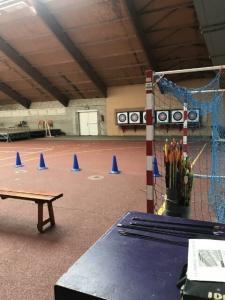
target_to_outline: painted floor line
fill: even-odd
[[[193,168],[195,164],[200,157],[204,150],[207,144],[208,143],[205,143],[200,151],[194,160],[191,165],[191,168]]]
[[[8,157],[0,158],[0,161],[5,161],[11,159],[15,159],[15,155],[13,156]],[[27,152],[27,153],[22,155],[23,157],[35,154],[40,153],[40,152],[41,151],[37,151],[35,152],[31,152],[33,153]],[[44,150],[42,151],[41,152],[46,153],[47,152],[51,150]]]
[[[221,175],[220,177],[220,175],[216,175],[202,174],[194,174],[193,173],[194,177],[199,178],[207,178],[205,179],[210,178],[219,178],[224,179],[225,177],[225,176]]]
[[[34,150],[41,150],[43,149],[54,150],[54,147],[48,148],[50,147],[45,148],[41,147],[29,147],[29,149]],[[17,150],[18,148],[18,146],[11,147],[7,147],[3,146],[2,149],[9,149],[7,148]],[[27,147],[19,147],[21,151],[23,151],[22,149],[28,150],[27,149]],[[1,144],[0,147],[1,148]],[[1,150],[0,151],[1,153]]]
[[[117,151],[129,149],[133,149],[144,148],[142,147],[124,147],[122,148],[115,148],[103,149],[87,150],[81,151],[77,151],[76,154],[89,153],[99,152],[106,151],[113,151],[113,150]],[[53,158],[60,157],[64,155],[73,155],[74,151],[73,153],[72,150],[67,150],[63,151],[59,152],[61,153],[51,155],[50,159]],[[37,157],[34,158],[26,159],[23,160],[24,164],[26,162],[33,161],[37,160]],[[9,164],[0,165],[0,168],[9,166],[13,166],[14,164],[11,163]],[[15,158],[14,156],[13,158]]]

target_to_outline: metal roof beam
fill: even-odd
[[[31,101],[27,98],[23,96],[19,93],[13,89],[8,85],[2,82],[0,82],[0,91],[2,92],[26,108],[29,108],[31,104]]]
[[[163,59],[159,61],[162,63],[170,63],[171,61],[174,62],[179,61],[177,62],[187,61],[191,60],[190,61],[194,60],[201,61],[209,61],[209,58],[205,56],[201,55],[202,56],[198,56],[178,57],[174,58],[168,57],[167,59]]]
[[[33,0],[34,6],[38,14],[44,22],[62,44],[65,48],[72,56],[89,78],[92,81],[102,94],[104,96],[108,95],[107,94],[107,89],[105,84],[95,70],[83,55],[79,49],[62,27],[58,22],[55,17],[49,10],[48,8],[42,1],[38,0]]]
[[[151,50],[151,47],[147,38],[142,28],[140,20],[137,12],[134,5],[134,0],[125,0],[126,5],[128,9],[129,13],[131,17],[138,36],[144,50],[148,59],[148,61],[151,66],[154,70],[158,70],[159,69],[154,56]]]
[[[174,4],[172,5],[165,6],[154,9],[146,10],[139,14],[143,15],[146,14],[156,13],[168,10],[177,9],[189,8],[193,8],[194,7],[193,2],[194,1],[186,1],[188,2]]]
[[[160,24],[160,23],[165,21],[170,15],[174,14],[177,10],[176,8],[171,10],[161,17],[154,23],[149,27],[148,26],[148,30],[152,30],[154,29],[156,25]]]
[[[0,38],[0,50],[8,57],[26,73],[41,86],[65,106],[68,106],[69,100],[69,98],[58,90],[57,87],[53,86],[51,82],[45,77],[34,67],[7,42],[1,37]]]
[[[156,0],[149,0],[143,7],[139,9],[138,13],[142,13],[143,12],[150,6],[151,6],[151,4]]]
[[[169,33],[162,38],[156,42],[156,47],[157,47],[161,46],[164,41],[171,37],[175,35],[179,32],[182,31],[182,28],[178,28],[173,31]]]
[[[195,43],[189,42],[185,42],[183,43],[178,43],[170,44],[159,46],[153,47],[154,50],[159,50],[171,48],[186,47],[205,47],[204,43]]]
[[[190,24],[182,24],[173,26],[169,26],[158,28],[152,29],[152,26],[150,26],[147,28],[146,28],[144,32],[148,34],[153,33],[166,31],[175,30],[181,28],[184,30],[189,29],[197,29],[199,28],[198,24],[188,23]]]

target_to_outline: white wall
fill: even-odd
[[[103,115],[105,120],[105,107],[106,99],[83,99],[71,100],[68,107],[63,107],[58,101],[40,102],[34,102],[28,110],[19,104],[5,105],[0,106],[0,127],[6,127],[4,128],[12,127],[16,126],[20,121],[26,121],[31,129],[38,129],[38,120],[53,120],[54,128],[59,128],[64,132],[69,135],[79,135],[79,119],[77,111],[80,110],[91,109],[95,109],[98,111],[99,119],[99,135],[106,135],[106,130],[105,121],[102,121],[101,115]]]

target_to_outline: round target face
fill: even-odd
[[[167,114],[164,112],[160,112],[158,115],[158,117],[159,121],[163,121],[161,122],[166,121],[167,117]]]
[[[177,113],[176,111],[173,115],[174,120],[177,121],[181,121],[183,116],[182,117],[182,113],[177,111]]]
[[[133,113],[130,118],[131,118],[132,123],[133,122],[137,122],[139,118],[139,115],[137,113]]]
[[[192,121],[193,121],[197,119],[197,115],[198,116],[196,111],[190,111],[188,114],[188,119]]]
[[[126,115],[124,114],[120,114],[118,118],[120,122],[125,122],[126,120]]]

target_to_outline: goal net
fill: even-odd
[[[155,177],[155,194],[154,198],[156,211],[160,213],[163,208],[163,198],[165,195],[166,184],[165,155],[165,143],[180,144],[183,137],[184,114],[183,107],[187,106],[187,113],[188,117],[187,122],[187,154],[192,168],[193,178],[193,184],[191,192],[190,202],[192,207],[192,218],[206,220],[216,220],[220,222],[225,222],[225,109],[223,93],[220,87],[222,72],[218,72],[213,79],[209,80],[204,86],[196,87],[196,82],[192,81],[193,86],[189,88],[191,82],[180,85],[175,83],[163,76],[159,77],[155,76],[155,80],[159,86],[154,90],[155,98],[155,134],[157,141],[155,144],[155,153],[157,160],[159,171],[163,177]]]

